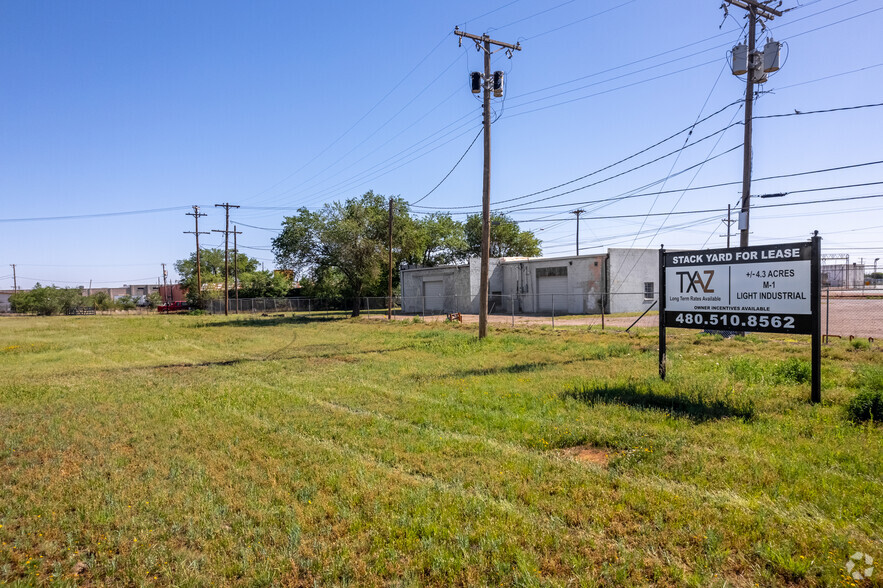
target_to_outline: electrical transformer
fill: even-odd
[[[478,72],[471,72],[470,76],[471,88],[472,93],[477,94],[481,92],[481,74]]]
[[[777,71],[780,69],[779,58],[781,44],[770,37],[764,47],[763,56],[763,71],[768,73]]]
[[[747,45],[741,43],[733,47],[731,54],[732,58],[732,71],[733,75],[742,75],[748,72],[748,49]]]
[[[496,97],[502,97],[503,91],[503,86],[504,72],[500,71],[495,71],[493,74],[493,95]]]

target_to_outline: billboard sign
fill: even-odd
[[[664,252],[664,300],[661,306],[663,324],[667,327],[802,334],[813,334],[812,303],[812,242],[800,242],[739,248]]]

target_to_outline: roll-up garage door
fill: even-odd
[[[565,312],[568,306],[567,301],[568,288],[567,267],[560,267],[558,268],[538,268],[537,272],[538,312],[552,312],[561,313]]]
[[[443,310],[444,304],[444,287],[442,279],[437,281],[423,281],[423,294],[425,301],[425,309],[428,311],[439,311]]]

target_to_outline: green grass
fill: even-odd
[[[670,329],[668,380],[658,381],[655,330],[628,334],[585,330],[494,329],[483,342],[469,326],[360,319],[181,316],[0,318],[0,582],[27,585],[421,585],[616,586],[625,585],[718,586],[845,585],[844,564],[856,550],[883,559],[883,428],[873,423],[853,424],[846,409],[858,394],[880,384],[880,347],[860,349],[841,341],[823,349],[823,404],[808,404],[808,339],[753,335],[723,340]],[[605,459],[584,462],[566,450],[578,447],[598,452]]]

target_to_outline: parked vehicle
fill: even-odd
[[[160,313],[184,312],[189,310],[189,305],[184,301],[175,301],[170,303],[159,305],[156,310]]]

